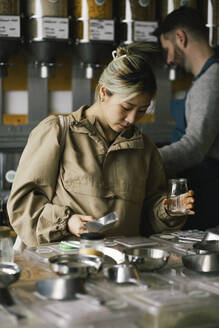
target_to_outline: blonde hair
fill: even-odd
[[[118,94],[127,95],[127,100],[143,92],[147,92],[153,97],[155,96],[157,87],[155,78],[148,55],[148,53],[153,52],[158,49],[145,43],[134,43],[127,46],[120,46],[112,52],[113,59],[107,66],[102,73],[99,79],[95,92],[95,97],[97,101],[99,95],[100,87],[103,86],[105,87],[109,96],[110,96],[116,93]]]

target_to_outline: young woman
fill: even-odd
[[[146,58],[142,45],[134,45],[126,47],[120,47],[113,52],[114,58],[104,70],[99,80],[96,90],[96,102],[90,107],[85,105],[68,116],[69,124],[65,138],[65,147],[63,153],[60,146],[62,133],[59,119],[55,116],[51,116],[42,121],[31,133],[21,158],[8,203],[8,211],[12,226],[24,243],[29,246],[60,240],[72,235],[78,236],[86,231],[85,222],[95,220],[112,211],[116,211],[120,219],[108,233],[132,236],[181,227],[185,223],[186,217],[170,217],[165,210],[166,181],[160,156],[155,146],[147,136],[142,134],[134,124],[146,113],[156,92],[156,83],[154,74]],[[190,214],[194,213],[192,209],[194,200],[190,190],[185,199],[187,208],[190,209]]]

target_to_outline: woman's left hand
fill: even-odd
[[[194,207],[195,200],[193,196],[194,196],[194,191],[192,190],[190,190],[184,194],[175,197],[180,197],[180,206],[183,207],[186,213],[186,214],[190,215],[194,215],[195,214]],[[163,202],[163,204],[167,213],[171,216],[182,216],[182,214],[175,214],[169,213],[168,208],[168,202],[172,200],[164,199]]]

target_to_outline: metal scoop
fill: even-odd
[[[2,288],[6,287],[11,284],[15,282],[19,279],[21,271],[21,267],[18,264],[9,262],[4,262],[0,263],[0,288]]]
[[[12,297],[8,288],[9,285],[15,282],[19,279],[21,272],[21,268],[18,264],[10,262],[4,262],[0,263],[0,304],[4,305],[6,309],[10,312],[8,309],[8,306],[16,305]],[[19,319],[19,314],[17,314],[17,315]]]
[[[118,220],[118,216],[116,212],[111,212],[106,215],[102,217],[96,221],[92,221],[86,222],[86,226],[89,232],[103,232],[111,228]]]
[[[125,264],[118,264],[110,267],[105,268],[104,271],[104,276],[109,280],[115,282],[119,284],[130,283],[132,283],[145,288],[148,288],[148,285],[146,283],[139,279],[139,276],[134,266]]]

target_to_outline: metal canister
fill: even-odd
[[[0,23],[1,27],[0,36],[0,76],[6,76],[7,74],[8,61],[8,57],[16,52],[19,48],[21,44],[21,25],[20,20],[21,22],[20,11],[20,0],[0,0]]]
[[[28,16],[47,16],[62,17],[66,17],[68,13],[67,0],[27,0],[25,6],[25,11]]]
[[[219,46],[219,1],[215,0],[206,0],[204,1],[203,10],[203,15],[205,16],[206,20],[206,24],[209,29],[209,42],[210,46]]]
[[[0,14],[3,15],[20,15],[20,0],[0,0]]]
[[[88,42],[92,38],[91,31],[91,19],[104,20],[110,19],[111,21],[113,18],[113,4],[112,0],[76,0],[72,2],[72,15],[75,21],[73,34],[79,42]]]
[[[197,0],[162,0],[162,19],[164,19],[168,14],[174,10],[175,10],[182,6],[188,6],[193,8],[197,8]]]
[[[120,43],[129,44],[133,42],[151,42],[156,41],[156,37],[152,36],[153,30],[157,27],[156,16],[156,5],[155,1],[149,0],[121,0],[118,4],[118,9],[120,25]]]
[[[71,0],[71,7],[72,25],[70,35],[71,33],[71,39],[74,41],[77,52],[82,61],[85,65],[86,69],[85,77],[92,80],[93,74],[93,68],[98,67],[102,64],[103,60],[107,59],[115,46],[115,20],[113,16],[114,2],[113,0]]]
[[[54,74],[53,70],[56,56],[67,49],[69,38],[69,28],[68,5],[68,0],[29,0],[24,2],[25,24],[25,29],[26,39],[30,56],[30,62],[34,63],[34,67],[40,67],[40,75],[43,79]],[[62,45],[60,48],[60,42]]]
[[[149,0],[130,0],[128,1],[124,0],[120,0],[119,3],[119,17],[122,19],[126,19],[126,14],[128,10],[128,6],[129,8],[130,6],[131,16],[133,20],[137,20],[154,21],[155,19],[155,1]]]
[[[68,18],[68,0],[29,0],[25,2],[24,13],[25,11],[25,16],[28,21],[26,25],[26,34],[29,40],[41,40],[45,39],[43,26],[44,24],[44,17],[48,17],[63,18]]]
[[[84,7],[86,7],[88,11],[88,17],[91,18],[103,19],[103,18],[107,19],[111,19],[112,17],[112,1],[103,0],[96,1],[98,0],[84,0],[86,1],[80,0],[74,0],[73,3],[73,11],[75,18],[79,18],[83,16],[84,9],[85,11]]]

